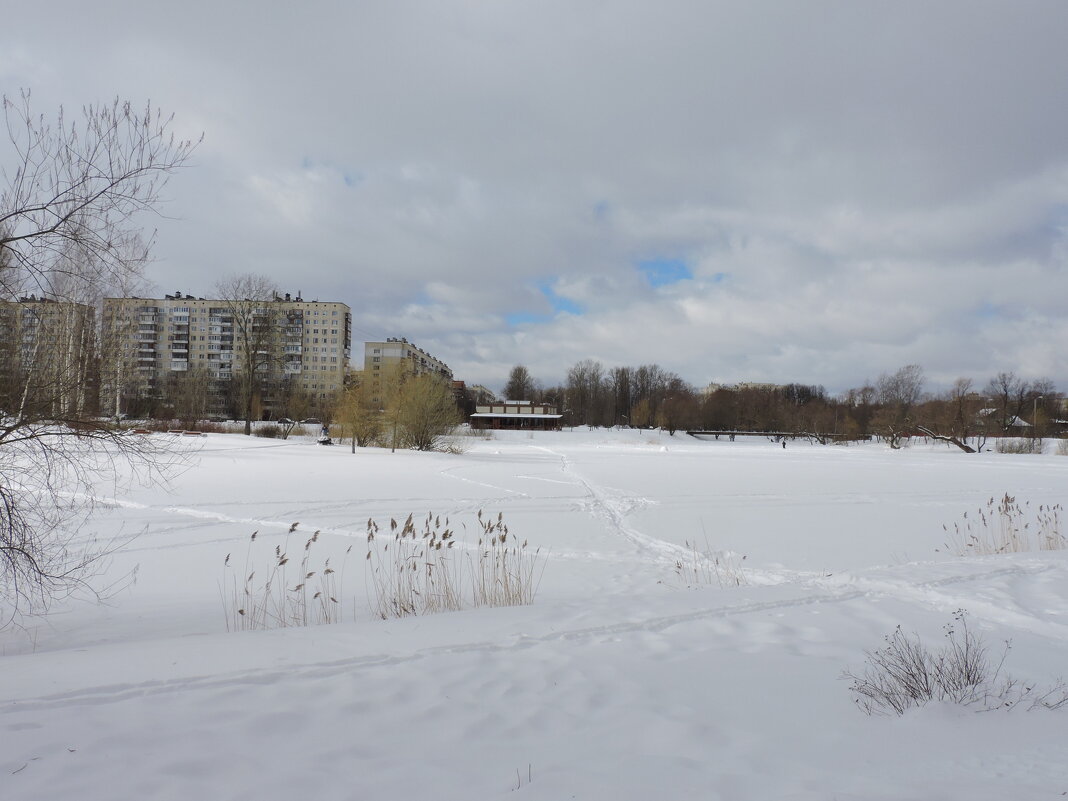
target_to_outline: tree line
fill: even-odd
[[[1063,398],[1050,379],[1025,380],[1012,372],[999,372],[983,386],[968,378],[958,378],[949,390],[927,394],[923,368],[910,364],[838,395],[829,395],[823,386],[797,383],[717,385],[699,389],[656,364],[607,368],[599,362],[586,359],[569,368],[564,384],[545,387],[522,365],[513,366],[503,392],[506,399],[553,403],[563,412],[566,425],[657,427],[670,431],[756,432],[811,437],[823,440],[881,438],[897,448],[907,436],[929,436],[966,446],[967,440],[1022,432],[1028,436],[1042,436],[1062,430],[1058,421]]]

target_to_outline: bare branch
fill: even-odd
[[[95,306],[107,290],[138,285],[155,235],[142,229],[143,213],[157,213],[169,176],[186,164],[199,141],[177,139],[170,129],[173,121],[148,105],[138,113],[127,100],[83,107],[79,119],[69,121],[61,108],[53,124],[31,112],[28,90],[14,100],[2,97],[3,117],[14,158],[4,158],[14,172],[0,171],[0,602],[0,627],[24,614],[46,610],[52,601],[87,588],[117,543],[97,543],[78,531],[93,508],[94,487],[102,479],[160,480],[181,464],[181,456],[161,440],[134,435],[101,423],[90,388],[96,384],[98,346]]]

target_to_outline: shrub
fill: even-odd
[[[1030,504],[1026,503],[1022,506],[1011,496],[1006,493],[1000,501],[991,498],[985,508],[980,508],[975,516],[970,518],[966,512],[962,521],[954,524],[954,528],[945,547],[960,556],[971,555],[984,555],[1042,550],[1060,550],[1068,547],[1068,539],[1060,531],[1061,505],[1039,505],[1033,517],[1029,516]],[[943,524],[943,529],[949,534],[949,528]]]
[[[956,610],[953,621],[945,627],[946,644],[941,650],[933,652],[917,637],[904,634],[900,626],[885,638],[885,648],[867,652],[867,666],[860,675],[847,671],[842,677],[850,680],[856,703],[868,714],[903,714],[909,708],[921,706],[933,700],[968,706],[974,705],[980,710],[1011,708],[1023,703],[1030,709],[1044,708],[1055,709],[1068,705],[1068,686],[1059,680],[1052,688],[1041,690],[1000,674],[1011,645],[1008,641],[995,664],[981,637],[970,630],[964,610]]]
[[[1057,454],[1059,455],[1068,456],[1068,438],[1063,438],[1058,440],[1057,449]]]
[[[228,429],[224,424],[214,421],[199,420],[193,425],[191,430],[200,431],[206,433],[228,433]]]
[[[1044,445],[1042,438],[999,438],[995,445],[996,452],[1006,454],[1042,454]]]
[[[466,432],[456,429],[440,438],[437,444],[436,449],[441,452],[453,455],[463,455],[468,450],[470,437]]]
[[[254,427],[252,430],[255,436],[267,438],[278,438],[282,436],[282,428],[278,425],[272,423]]]

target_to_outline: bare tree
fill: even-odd
[[[279,418],[285,418],[297,421],[314,416],[315,400],[310,392],[301,387],[301,378],[299,374],[283,375],[276,387],[277,410]],[[321,414],[319,419],[325,419]]]
[[[151,385],[148,377],[139,369],[138,352],[127,347],[130,342],[139,339],[139,315],[118,304],[109,304],[106,300],[103,304],[103,314],[99,330],[98,353],[100,360],[100,392],[101,414],[114,416],[117,422],[125,412],[131,412],[130,403],[145,399],[150,395]],[[148,281],[138,271],[119,276],[110,286],[106,287],[107,297],[124,298],[149,296]]]
[[[167,472],[175,455],[155,441],[110,427],[97,420],[89,391],[93,384],[82,367],[94,348],[85,338],[87,311],[108,288],[143,273],[153,236],[143,237],[142,213],[157,211],[168,177],[185,164],[197,143],[173,136],[170,120],[148,106],[139,114],[127,101],[83,108],[80,120],[69,121],[61,109],[54,124],[31,112],[28,91],[15,100],[1,98],[11,152],[0,159],[11,167],[0,174],[0,301],[18,301],[21,294],[41,294],[48,301],[8,302],[6,315],[24,335],[23,321],[48,328],[28,338],[30,347],[17,353],[16,386],[5,391],[0,418],[0,605],[5,623],[48,606],[50,602],[89,584],[112,545],[79,544],[76,525],[89,508],[71,497],[90,497],[99,478],[115,477],[130,466],[141,479]]]
[[[173,407],[174,416],[187,428],[192,428],[198,420],[204,419],[208,411],[210,395],[213,387],[213,375],[208,369],[198,366],[188,370],[172,373],[169,378],[168,395]]]
[[[535,400],[536,383],[525,366],[521,365],[515,365],[510,372],[508,383],[504,387],[503,394],[505,399],[516,400]]]
[[[600,362],[587,359],[577,363],[568,370],[567,377],[566,403],[574,422],[593,426],[605,424],[605,412],[611,413],[610,405],[611,401],[604,377],[604,369]]]
[[[1032,437],[1040,437],[1048,427],[1049,417],[1047,409],[1055,408],[1059,397],[1055,383],[1049,378],[1040,378],[1031,381],[1028,388],[1027,402],[1031,404],[1030,415],[1032,427],[1031,432]]]
[[[1007,431],[1019,421],[1028,397],[1029,387],[1027,383],[1011,372],[1000,372],[988,382],[985,392],[994,404],[995,414],[999,429],[1003,432]]]
[[[231,319],[233,327],[233,349],[235,360],[234,372],[241,398],[245,424],[244,434],[250,435],[257,400],[270,384],[279,354],[278,341],[280,323],[277,300],[278,288],[266,277],[250,273],[226,278],[217,283],[216,292]]]
[[[170,128],[173,121],[148,105],[139,114],[129,101],[114,100],[111,104],[84,106],[80,121],[70,121],[61,108],[53,125],[31,111],[30,93],[25,90],[17,100],[2,97],[4,117],[13,153],[14,172],[3,171],[4,188],[0,200],[0,262],[7,267],[0,272],[0,291],[11,297],[19,292],[55,293],[60,279],[66,279],[72,290],[90,290],[115,283],[130,272],[139,272],[147,261],[154,234],[146,240],[136,219],[144,212],[157,211],[168,177],[187,162],[198,142],[176,138]],[[73,247],[77,252],[76,260],[69,259]]]
[[[696,418],[699,406],[695,393],[690,387],[682,386],[675,386],[669,396],[665,397],[660,404],[656,416],[656,424],[667,431],[672,437],[679,428],[689,428],[693,426]]]
[[[624,366],[612,368],[610,372],[610,380],[612,385],[614,409],[613,414],[613,424],[618,425],[623,424],[636,425],[631,419],[631,393],[633,381],[633,369]]]
[[[904,366],[892,374],[883,374],[876,383],[876,397],[881,406],[873,422],[886,439],[891,448],[898,449],[901,445],[902,437],[907,435],[909,426],[913,424],[911,412],[922,396],[924,380],[923,369],[918,365],[913,364]]]
[[[950,390],[943,397],[924,405],[935,408],[925,416],[924,424],[916,426],[918,431],[935,439],[952,444],[967,453],[973,453],[982,448],[985,440],[978,420],[980,399],[973,390],[973,382],[967,378],[958,378]],[[967,444],[968,437],[976,433],[976,449]]]

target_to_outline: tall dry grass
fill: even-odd
[[[1068,547],[1068,539],[1060,531],[1060,515],[1063,510],[1060,505],[1040,505],[1032,512],[1029,502],[1022,504],[1007,493],[999,501],[991,497],[987,504],[972,515],[965,513],[961,521],[953,524],[952,530],[944,524],[943,529],[949,534],[945,547],[958,556],[984,555],[1045,550],[1060,550]]]
[[[369,605],[376,616],[384,619],[462,609],[460,589],[459,561],[450,557],[456,542],[448,520],[428,514],[419,530],[414,523],[413,515],[409,514],[402,525],[392,518],[388,534],[382,535],[379,525],[372,518],[367,521],[367,552]]]
[[[254,552],[259,532],[253,532],[247,544],[243,568],[238,573],[229,553],[225,558],[221,590],[228,631],[253,630],[338,623],[342,618],[343,572],[335,569],[328,558],[319,563],[313,561],[313,548],[319,542],[320,532],[316,531],[304,542],[299,567],[292,566],[289,551],[290,536],[299,524],[293,523],[283,544],[276,545],[268,565],[261,574],[255,567]],[[345,554],[353,550],[350,545]]]
[[[533,603],[545,565],[540,549],[530,550],[526,540],[521,542],[508,530],[501,513],[494,518],[485,516],[481,510],[477,514],[478,540],[474,547],[458,541],[448,519],[429,513],[418,527],[410,514],[401,525],[391,518],[389,532],[384,534],[373,519],[367,523],[368,604],[377,616],[387,618],[456,610],[466,607],[523,605]]]
[[[742,563],[746,557],[732,552],[713,551],[707,544],[703,550],[699,550],[695,544],[686,540],[685,544],[688,551],[686,556],[675,561],[674,570],[677,577],[688,587],[707,585],[717,585],[721,587],[734,587],[749,584]]]
[[[486,517],[480,509],[477,516],[477,546],[459,541],[448,519],[430,513],[418,522],[411,513],[400,523],[392,518],[385,532],[373,518],[366,521],[366,602],[373,616],[385,619],[460,610],[468,607],[522,605],[533,603],[546,562],[542,553],[510,533],[501,515]],[[253,630],[339,622],[349,602],[343,595],[343,568],[336,571],[327,558],[320,563],[314,557],[314,547],[320,540],[319,530],[305,540],[299,566],[294,566],[290,553],[290,537],[300,524],[293,523],[283,544],[276,545],[266,565],[261,567],[255,553],[259,532],[251,534],[241,570],[227,553],[221,590],[228,631]],[[345,551],[346,560],[352,546]]]
[[[529,550],[528,542],[524,540],[520,543],[517,537],[509,532],[500,512],[496,518],[483,517],[483,513],[480,509],[476,518],[480,527],[477,558],[472,564],[472,602],[474,606],[506,606],[532,604],[543,571],[540,549]]]

